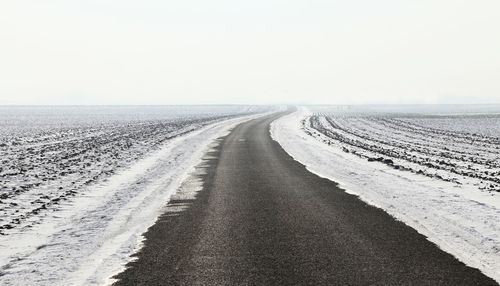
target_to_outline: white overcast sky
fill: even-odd
[[[500,0],[342,0],[255,0],[249,1],[227,0],[32,0],[2,0],[0,4],[0,104],[169,104],[272,103],[500,103]]]

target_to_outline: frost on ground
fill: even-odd
[[[232,126],[268,110],[263,107],[226,107],[183,108],[177,107],[106,108],[89,108],[83,111],[61,108],[64,114],[36,108],[28,112],[8,110],[25,116],[19,118],[4,116],[2,123],[5,127],[0,135],[2,160],[0,175],[0,226],[0,285],[101,285],[110,281],[111,276],[121,270],[130,257],[140,246],[142,235],[162,211],[169,198],[200,159],[212,141],[226,133]],[[84,112],[95,112],[94,117]],[[58,118],[46,118],[47,114]]]
[[[500,170],[499,148],[500,134],[492,131],[490,125],[498,126],[500,118],[497,114],[429,114],[425,115],[413,113],[404,115],[385,112],[358,111],[339,107],[305,108],[279,119],[272,124],[271,131],[273,138],[295,159],[303,164],[312,172],[337,182],[347,191],[357,195],[366,202],[381,208],[426,236],[430,240],[468,265],[479,269],[489,276],[500,282],[500,191],[498,177]]]
[[[50,209],[55,209],[70,198],[80,193],[84,193],[86,188],[130,165],[174,138],[198,129],[210,124],[237,116],[253,113],[262,108],[256,107],[248,107],[227,106],[210,108],[204,107],[33,107],[0,107],[0,234],[8,234],[21,227],[30,227],[37,224]]]

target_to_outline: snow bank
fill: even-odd
[[[354,155],[343,152],[339,147],[327,145],[321,142],[321,134],[317,131],[314,135],[316,139],[305,133],[303,120],[312,114],[301,108],[299,111],[283,117],[272,123],[271,130],[272,137],[296,160],[306,166],[308,170],[320,176],[338,182],[347,192],[357,195],[366,202],[381,208],[399,220],[414,228],[445,251],[450,253],[469,266],[477,268],[500,283],[500,222],[500,196],[463,187],[459,187],[455,184],[394,169],[382,163],[369,162]]]
[[[262,115],[262,114],[232,119],[210,125],[169,141],[155,153],[143,159],[100,184],[92,187],[76,200],[67,203],[60,209],[50,212],[43,223],[0,237],[0,285],[100,285],[112,283],[111,277],[124,269],[125,264],[131,260],[130,255],[140,249],[144,233],[162,212],[170,197],[199,162],[213,141],[229,132],[231,128],[240,123]],[[198,188],[201,184],[190,184]]]

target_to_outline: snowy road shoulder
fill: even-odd
[[[92,187],[83,195],[61,209],[51,213],[45,223],[0,238],[0,285],[100,285],[112,283],[111,277],[122,270],[125,264],[131,260],[130,255],[134,253],[141,247],[142,235],[162,212],[170,197],[199,163],[213,141],[225,135],[237,124],[266,114],[261,114],[232,119],[209,125],[201,129],[171,140],[157,151],[98,185]]]
[[[271,135],[294,159],[306,166],[309,171],[339,183],[347,192],[357,195],[366,202],[381,208],[399,220],[414,228],[445,251],[452,254],[467,265],[480,269],[482,272],[500,282],[500,225],[498,221],[500,214],[500,197],[486,194],[471,194],[471,190],[464,188],[456,188],[454,184],[392,169],[381,163],[370,163],[353,155],[343,152],[340,148],[327,145],[305,133],[302,121],[310,115],[306,110],[300,110],[276,120],[271,127]]]

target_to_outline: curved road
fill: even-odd
[[[204,187],[195,200],[181,202],[173,200],[170,204],[186,203],[190,206],[178,215],[164,214],[146,234],[145,246],[138,254],[138,260],[131,263],[126,271],[118,275],[117,285],[480,285],[497,285],[494,281],[442,251],[411,228],[397,221],[383,211],[367,204],[340,189],[335,183],[310,173],[299,163],[293,160],[269,135],[269,124],[282,114],[261,118],[239,125],[224,139],[207,164],[207,174],[203,175]]]

